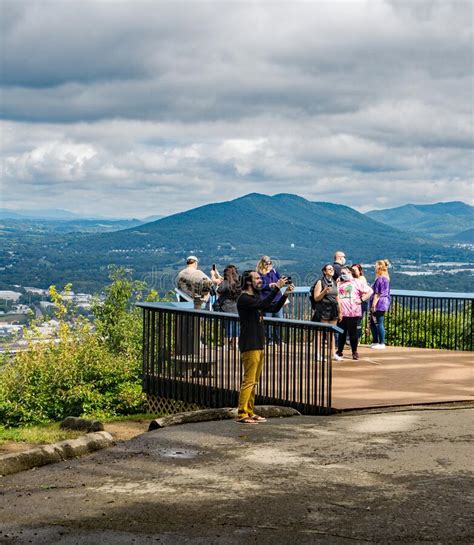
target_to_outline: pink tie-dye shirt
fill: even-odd
[[[362,316],[361,303],[362,296],[366,300],[373,292],[372,288],[365,282],[357,279],[352,279],[348,281],[338,283],[338,295],[343,317],[358,317]]]

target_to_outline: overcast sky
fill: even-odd
[[[473,2],[437,1],[258,2],[60,1],[1,1],[1,114],[2,206],[10,208],[61,208],[90,215],[136,217],[177,212],[203,204],[235,198],[247,193],[295,193],[311,200],[343,203],[363,211],[414,203],[460,200],[473,204]]]

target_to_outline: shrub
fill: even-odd
[[[69,415],[100,416],[108,416],[142,411],[144,401],[140,386],[140,364],[124,355],[113,355],[100,343],[96,334],[90,329],[77,331],[62,331],[60,343],[35,344],[30,346],[29,350],[18,354],[14,359],[6,363],[1,370],[0,397],[0,420],[6,426],[59,420]]]
[[[95,327],[100,340],[112,354],[126,354],[131,358],[139,360],[141,356],[142,342],[142,311],[133,304],[141,299],[145,286],[144,282],[134,281],[124,268],[111,267],[110,272],[111,283],[105,288],[105,301],[96,299],[92,309],[96,318]],[[146,301],[157,300],[157,293],[151,290],[146,298]]]
[[[134,282],[120,269],[114,269],[111,275],[112,282],[106,291],[106,299],[102,304],[96,303],[97,316],[96,329],[82,318],[70,319],[71,314],[64,299],[54,286],[49,290],[56,307],[56,316],[60,322],[59,331],[59,342],[48,340],[38,343],[31,340],[27,350],[4,362],[0,369],[0,421],[5,427],[59,420],[69,415],[103,417],[143,412],[144,398],[141,387],[141,313],[131,305],[131,300],[142,286]]]

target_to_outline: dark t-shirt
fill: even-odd
[[[250,295],[244,292],[238,297],[237,306],[241,327],[239,339],[239,348],[241,352],[253,350],[263,350],[265,342],[265,331],[263,319],[263,313],[275,313],[279,311],[285,303],[288,296],[284,295],[276,302],[272,302],[280,291],[278,288],[274,288],[266,298],[262,299],[258,293],[255,295]]]
[[[237,300],[240,294],[240,287],[236,289],[231,289],[228,281],[224,280],[217,288],[217,293],[219,297],[220,310],[223,312],[232,313],[237,313]]]
[[[337,280],[341,273],[341,270],[342,266],[340,263],[336,262],[333,263],[334,272],[333,276],[334,280]]]

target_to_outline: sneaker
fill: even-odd
[[[334,359],[337,361],[342,361],[344,359],[343,356],[336,353],[334,356]]]
[[[352,359],[354,360],[358,360],[359,358],[359,356],[357,352],[353,352],[352,355]]]
[[[373,346],[374,349],[378,349],[379,350],[384,349],[386,348],[385,344],[377,344]]]
[[[374,348],[378,346],[378,343],[373,343],[371,344],[370,344],[369,348],[373,349]]]

